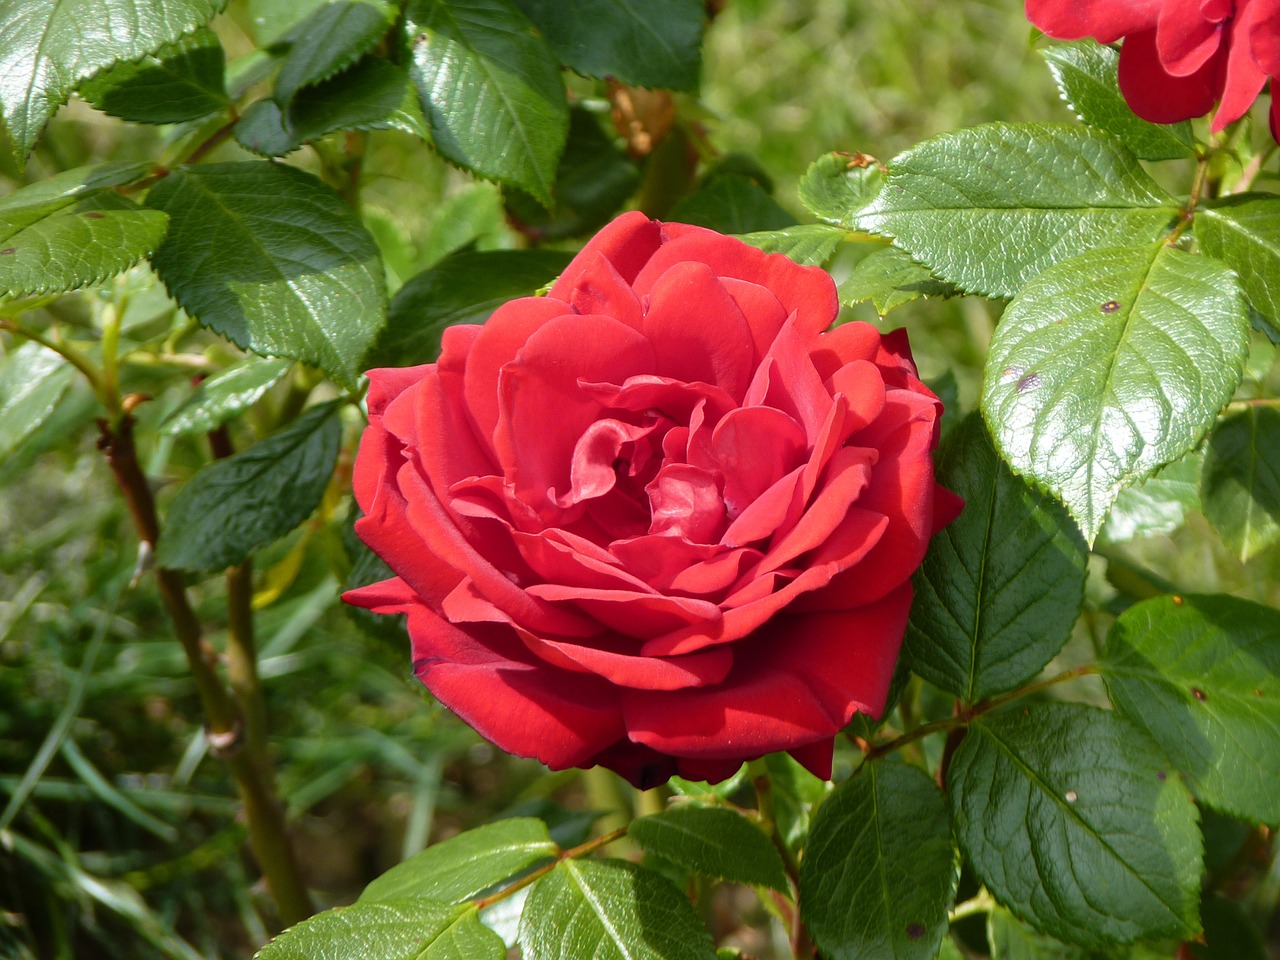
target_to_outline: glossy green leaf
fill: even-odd
[[[1160,160],[1191,156],[1195,151],[1195,142],[1190,123],[1185,121],[1167,125],[1151,123],[1136,116],[1125,101],[1118,84],[1119,51],[1114,48],[1087,40],[1050,47],[1041,51],[1058,85],[1062,98],[1082,121],[1119,137],[1134,154],[1145,160]]]
[[[560,61],[580,74],[598,78],[611,77],[630,85],[678,90],[693,90],[699,77],[701,40],[707,11],[701,0],[514,0],[539,29]]]
[[[1115,544],[1138,537],[1168,534],[1182,526],[1187,511],[1202,509],[1199,490],[1203,455],[1195,450],[1161,469],[1134,487],[1123,489],[1110,511],[1101,532],[1103,538]]]
[[[246,7],[258,46],[265,49],[275,44],[300,22],[312,14],[329,0],[247,0]]]
[[[273,386],[283,378],[291,364],[286,359],[250,359],[228,368],[201,382],[193,393],[164,420],[159,432],[169,435],[182,435],[208,432],[252,406]]]
[[[1130,608],[1118,619],[1107,639],[1103,675],[1116,708],[1158,742],[1200,800],[1225,812],[1258,822],[1280,825],[1280,611],[1224,595],[1155,598]]]
[[[410,77],[416,85],[436,147],[445,158],[484,177],[516,184],[549,206],[558,162],[568,134],[569,112],[558,65],[536,29],[510,0],[410,0],[405,10],[404,29],[410,48]]]
[[[737,173],[727,173],[715,177],[706,185],[676,205],[668,216],[671,220],[705,227],[724,233],[741,235],[766,231],[778,231],[795,226],[795,218],[781,206],[753,179]]]
[[[893,246],[874,251],[861,259],[838,287],[841,303],[850,306],[870,300],[881,317],[900,306],[923,297],[951,297],[961,293],[956,287],[933,276],[927,268],[911,259],[905,252]]]
[[[776,827],[784,841],[793,849],[801,846],[809,832],[812,813],[832,789],[829,782],[814,775],[787,753],[774,753],[766,756],[763,760],[768,771],[774,802]]]
[[[947,913],[955,894],[959,872],[944,800],[934,781],[921,769],[894,759],[867,762],[825,801],[814,818],[800,872],[800,901],[804,923],[824,956],[839,960],[933,960],[948,929]]]
[[[361,358],[384,324],[385,282],[377,248],[368,232],[335,192],[312,176],[284,165],[254,161],[196,166],[175,171],[151,190],[147,203],[169,214],[170,230],[151,262],[176,301],[201,323],[257,354],[294,358],[322,368],[345,386],[354,387]]]
[[[854,219],[859,228],[889,237],[937,276],[969,292],[998,297],[1012,297],[1045,268],[1087,250],[1154,241],[1165,233],[1178,214],[1177,203],[1157,185],[1120,141],[1109,134],[1069,125],[991,123],[935,137],[898,156],[889,164],[890,174],[884,189]]]
[[[236,454],[203,466],[179,491],[168,510],[155,559],[160,566],[189,571],[216,571],[241,563],[254,552],[288,533],[316,509],[332,476],[340,443],[341,426],[336,402],[315,406],[283,429]]]
[[[664,877],[631,863],[615,859],[581,860],[565,860],[532,887],[520,922],[519,941],[524,960],[563,960],[570,957],[589,957],[595,960],[712,960],[716,956],[709,933],[698,918],[688,900]]]
[[[360,902],[394,900],[407,897],[423,897],[443,902],[458,902],[473,898],[539,862],[555,856],[559,851],[542,820],[526,817],[500,820],[462,833],[429,847],[383,874],[368,885],[360,896]]]
[[[1072,944],[1067,944],[1039,932],[1021,922],[1006,910],[996,907],[987,917],[987,937],[991,952],[991,960],[1093,960],[1089,951]]]
[[[1210,438],[1203,466],[1201,495],[1205,514],[1226,543],[1244,562],[1280,541],[1280,411],[1272,407],[1250,406],[1245,410],[1227,417],[1216,426]]]
[[[855,215],[879,193],[885,178],[885,170],[877,161],[865,155],[834,152],[823,155],[810,166],[798,184],[798,197],[807,210],[815,216],[829,223],[853,230]]]
[[[1222,259],[1236,271],[1251,305],[1273,324],[1280,321],[1280,198],[1274,194],[1248,193],[1205,202],[1198,208],[1194,223],[1196,237],[1204,253]]]
[[[387,0],[332,0],[316,9],[290,29],[277,44],[287,49],[275,85],[274,98],[283,107],[304,87],[324,81],[354,63],[393,26],[397,12],[396,4]]]
[[[265,156],[284,156],[302,145],[338,131],[395,129],[426,140],[428,133],[416,92],[403,68],[377,57],[368,57],[333,78],[298,91],[284,110],[272,99],[258,100],[245,111],[235,129],[236,139],[247,149]]]
[[[195,120],[226,109],[231,105],[225,89],[225,55],[217,36],[211,30],[201,29],[137,61],[122,63],[89,80],[80,87],[79,94],[105,113],[127,120],[162,124]]]
[[[1087,551],[1074,523],[1059,503],[1041,494],[1011,472],[995,452],[980,416],[972,413],[948,438],[937,472],[938,482],[966,500],[964,512],[933,539],[915,581],[916,594],[905,639],[913,672],[969,703],[1012,688],[1035,676],[1068,640],[1083,600]]]
[[[1036,704],[1020,710],[985,716],[973,723],[953,756],[948,775],[948,793],[956,835],[970,865],[996,899],[1021,919],[1058,939],[1093,947],[1142,939],[1190,937],[1196,933],[1202,849],[1195,810],[1185,787],[1153,745],[1139,731],[1111,713],[1078,704]]]
[[[691,806],[679,806],[662,813],[635,819],[629,826],[628,835],[647,851],[679,865],[714,878],[738,883],[771,887],[784,893],[789,891],[783,864],[777,849],[759,827],[740,814],[724,808]]]
[[[84,186],[40,202],[39,197],[47,194],[46,183],[17,191],[0,201],[0,297],[12,298],[72,290],[121,273],[156,249],[165,235],[168,219],[163,212],[145,209],[113,189]]]
[[[553,280],[568,264],[571,256],[557,251],[486,251],[462,250],[449,256],[405,282],[392,300],[387,325],[366,359],[367,367],[408,365],[434,361],[439,353],[441,336],[446,327],[459,323],[483,323],[495,309],[512,298],[532,295]]]
[[[1159,244],[1146,247],[1094,251],[1063,262],[1038,277],[1008,306],[990,345],[981,404],[996,444],[1010,465],[1063,500],[1091,543],[1120,490],[1184,455],[1205,434],[1239,382],[1247,348],[1248,322],[1235,274],[1220,262]]]
[[[448,905],[425,899],[408,899],[356,904],[325,911],[286,930],[255,955],[255,960],[427,960],[505,960],[506,947],[498,936],[480,923],[474,907]]]
[[[74,368],[55,352],[35,342],[28,342],[11,350],[0,364],[0,459],[8,456],[53,413],[75,374]]]
[[[153,52],[207,23],[226,4],[223,0],[73,0],[0,0],[0,99],[0,109],[15,154],[20,160],[29,154],[45,125],[81,81],[118,62],[134,60]]]
[[[824,224],[801,224],[780,229],[742,234],[739,239],[768,253],[780,253],[800,264],[814,266],[823,266],[847,236],[847,231]]]

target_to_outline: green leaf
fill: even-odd
[[[255,404],[267,391],[284,377],[291,364],[288,360],[251,358],[218,373],[201,382],[194,392],[176,409],[168,415],[160,427],[160,433],[172,436],[209,432]]]
[[[1012,473],[995,452],[979,415],[971,414],[948,439],[937,469],[937,481],[964,499],[967,505],[959,517],[933,538],[915,581],[916,596],[905,638],[913,672],[971,704],[1033,678],[1067,641],[1083,600],[1087,549],[1070,518],[1060,504],[1042,495]]]
[[[1200,800],[1225,812],[1257,822],[1280,825],[1280,611],[1228,596],[1157,597],[1128,609],[1117,621],[1107,638],[1103,676],[1117,711],[1145,730],[1160,745]]]
[[[162,212],[144,209],[111,188],[141,172],[138,165],[113,165],[71,171],[18,190],[0,200],[0,298],[13,298],[70,290],[97,282],[124,271],[156,249],[164,235],[168,219]]]
[[[376,245],[364,227],[336,193],[309,174],[284,165],[253,161],[195,166],[176,170],[151,190],[147,203],[170,215],[170,230],[151,262],[174,298],[191,316],[243,348],[267,356],[285,356],[319,366],[346,387],[354,387],[361,358],[384,324],[385,280]]]
[[[1205,202],[1198,208],[1194,222],[1196,237],[1204,253],[1222,259],[1237,272],[1251,305],[1273,324],[1280,320],[1280,198],[1273,194],[1248,193]]]
[[[855,215],[879,193],[883,185],[886,170],[878,161],[861,153],[853,154],[834,152],[823,155],[810,166],[798,184],[798,195],[801,202],[810,213],[826,222],[848,229],[854,229]]]
[[[1250,406],[1246,410],[1223,419],[1211,434],[1202,474],[1202,496],[1205,515],[1231,549],[1245,562],[1280,540],[1280,410],[1270,407]]]
[[[992,960],[1091,960],[1089,952],[1077,946],[1063,943],[1026,926],[1006,910],[998,908],[989,913],[987,923],[987,937],[991,952]]]
[[[639,168],[603,129],[596,115],[579,106],[572,109],[569,136],[557,169],[552,208],[548,209],[528,194],[516,188],[506,190],[506,203],[509,214],[519,224],[520,232],[547,240],[553,240],[594,231],[612,217],[630,197],[640,179]]]
[[[632,821],[627,834],[645,850],[672,862],[708,876],[732,882],[769,887],[784,893],[789,892],[784,866],[777,850],[759,827],[740,814],[724,808],[691,806],[683,806]]]
[[[258,100],[245,111],[235,129],[236,139],[247,149],[265,156],[283,156],[308,143],[334,132],[349,130],[395,129],[423,139],[428,139],[428,132],[416,92],[403,69],[379,57],[368,57],[335,77],[297,92],[284,111],[273,99]]]
[[[1268,954],[1263,935],[1244,907],[1240,903],[1215,893],[1206,896],[1202,903],[1205,943],[1189,943],[1187,949],[1189,956],[1198,960],[1267,960]]]
[[[394,867],[370,883],[360,896],[359,902],[396,900],[407,897],[422,897],[443,902],[458,902],[470,899],[512,877],[538,862],[557,855],[560,851],[550,837],[545,823],[538,819],[523,817],[501,820],[464,832],[432,846]]]
[[[895,308],[923,297],[951,297],[962,293],[956,287],[933,276],[927,268],[911,259],[909,255],[893,245],[874,251],[861,259],[838,288],[841,302],[849,307],[869,299],[882,317]]]
[[[970,726],[948,769],[948,792],[956,833],[970,865],[996,899],[1021,919],[1059,939],[1091,947],[1165,937],[1187,938],[1196,932],[1202,848],[1194,808],[1184,786],[1145,736],[1111,713],[1079,704],[1043,704],[983,717]]]
[[[292,927],[270,942],[255,955],[255,960],[435,960],[504,960],[507,951],[501,939],[480,923],[474,907],[448,905],[417,898],[373,903],[362,902],[325,911]]]
[[[702,226],[723,233],[740,235],[766,231],[779,231],[796,225],[795,218],[775,201],[768,193],[751,178],[737,173],[727,173],[715,177],[708,184],[684,199],[673,208],[669,216],[670,220]]]
[[[225,89],[225,55],[217,36],[211,30],[201,29],[137,61],[121,63],[84,83],[79,90],[80,95],[104,112],[125,120],[162,124],[195,120],[226,109],[231,105]]]
[[[824,956],[839,960],[933,960],[948,929],[948,909],[954,897],[959,872],[944,800],[928,773],[895,759],[867,762],[820,807],[814,819],[800,873],[800,900],[804,922]]]
[[[824,265],[847,236],[847,231],[823,224],[802,224],[780,229],[742,234],[739,239],[768,253],[780,253],[792,260],[803,265],[818,266]]]
[[[467,249],[452,254],[410,279],[399,290],[391,303],[387,325],[364,363],[369,367],[409,365],[434,361],[439,354],[442,331],[448,326],[459,323],[483,323],[491,313],[508,300],[521,296],[531,296],[553,279],[568,265],[570,255],[556,251],[476,251]]]
[[[253,27],[254,36],[259,47],[264,49],[275,44],[283,37],[298,23],[314,12],[328,0],[247,0],[247,11]]]
[[[569,860],[563,861],[532,888],[520,922],[519,940],[524,960],[563,960],[568,957],[589,957],[595,960],[712,960],[716,956],[709,933],[698,918],[688,900],[664,877],[625,861],[613,859]]]
[[[159,566],[188,571],[215,571],[239,564],[257,550],[279,539],[307,518],[319,504],[333,473],[342,432],[337,401],[311,408],[285,428],[237,454],[205,465],[181,488],[169,509],[155,558]]]
[[[701,0],[522,0],[514,1],[539,29],[560,61],[575,71],[588,77],[610,77],[634,86],[692,91],[698,83],[702,32],[707,13]]]
[[[287,49],[275,86],[273,97],[283,108],[304,87],[326,80],[352,64],[374,45],[393,26],[397,13],[396,5],[386,0],[333,0],[319,7],[291,28],[277,43]]]
[[[118,62],[134,60],[153,52],[208,22],[223,6],[226,0],[167,0],[161,5],[152,0],[0,0],[0,99],[0,107],[15,156],[20,161],[29,154],[44,126],[82,80]]]
[[[531,22],[508,0],[409,0],[405,14],[405,34],[410,45],[410,75],[418,90],[436,148],[449,160],[484,177],[515,184],[550,206],[557,165],[568,134],[569,111],[557,63]]]
[[[52,414],[74,376],[74,368],[55,352],[35,342],[27,342],[10,351],[0,366],[0,459],[7,457]]]
[[[801,846],[809,833],[812,813],[830,792],[831,786],[828,781],[818,778],[787,753],[773,753],[764,758],[773,794],[776,827],[787,845],[794,849]]]
[[[1153,475],[1136,486],[1122,490],[1110,511],[1101,532],[1103,538],[1115,544],[1137,537],[1169,534],[1182,526],[1187,511],[1202,509],[1199,488],[1203,456],[1195,450],[1160,469]]]
[[[1112,47],[1085,40],[1051,47],[1041,51],[1058,85],[1062,98],[1083,122],[1119,137],[1134,154],[1145,160],[1165,160],[1195,155],[1195,140],[1189,122],[1164,125],[1148,122],[1134,115],[1121,93],[1118,82],[1119,51]]]
[[[1108,134],[1071,125],[992,123],[932,138],[893,159],[885,189],[854,218],[857,227],[889,237],[937,276],[969,292],[1011,298],[1042,270],[1081,251],[1154,241],[1165,233],[1178,213],[1177,203],[1152,180],[1122,143]]]
[[[981,404],[997,446],[1011,466],[1064,501],[1091,543],[1121,488],[1142,479],[1163,464],[1177,460],[1201,439],[1239,382],[1247,348],[1248,322],[1235,274],[1220,262],[1159,244],[1147,247],[1093,251],[1052,267],[1034,281],[1008,306],[990,345]]]

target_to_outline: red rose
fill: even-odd
[[[1276,52],[1280,34],[1280,0],[1025,0],[1028,19],[1047,34],[1060,39],[1092,38],[1109,44],[1124,36],[1118,78],[1125,98],[1136,114],[1153,122],[1170,123],[1206,114],[1216,101],[1221,101],[1211,128],[1217,132],[1246,113],[1270,77],[1280,76],[1280,58]],[[1273,95],[1271,117],[1272,134],[1280,138],[1280,110]]]
[[[413,368],[370,371],[369,420],[355,467],[354,487],[364,515],[355,529],[398,576],[345,594],[346,601],[383,613],[407,613],[416,673],[438,698],[500,748],[559,768],[604,764],[644,787],[674,774],[718,781],[745,760],[785,749],[820,776],[829,776],[834,734],[858,712],[882,712],[912,597],[910,581],[932,533],[959,510],[956,498],[935,486],[931,459],[941,406],[916,376],[904,336],[854,322],[823,333],[836,317],[838,301],[829,275],[699,227],[653,222],[635,212],[618,218],[586,245],[545,297],[510,301],[483,324],[446,329],[439,362]]]

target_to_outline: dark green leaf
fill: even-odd
[[[313,407],[288,426],[239,453],[203,466],[180,490],[169,509],[156,557],[159,566],[190,571],[214,571],[237,565],[260,548],[276,541],[308,517],[317,507],[332,476],[342,435],[337,402]]]
[[[220,372],[201,382],[192,395],[170,414],[161,425],[160,432],[169,435],[181,435],[208,432],[250,407],[285,375],[291,365],[288,360],[251,358]]]
[[[994,123],[940,135],[893,159],[885,188],[856,216],[857,227],[889,237],[939,277],[967,291],[997,297],[1012,297],[1043,269],[1088,249],[1152,242],[1164,234],[1178,213],[1177,203],[1154,183],[1120,141],[1106,133],[1068,125]]]
[[[27,342],[9,352],[0,365],[0,459],[7,457],[51,415],[73,378],[75,369],[55,352],[35,342]]]
[[[150,0],[0,0],[0,108],[15,154],[20,160],[29,154],[45,124],[81,81],[118,62],[134,60],[153,52],[208,22],[223,6],[226,0],[166,0],[162,5]]]
[[[1236,271],[1251,305],[1270,322],[1266,326],[1271,327],[1280,320],[1280,198],[1273,194],[1255,194],[1238,195],[1210,201],[1199,207],[1194,221],[1197,240],[1205,253],[1223,260]]]
[[[572,111],[569,137],[557,169],[553,193],[554,201],[550,209],[517,187],[506,190],[506,208],[519,226],[520,232],[546,240],[553,240],[594,231],[612,217],[632,194],[639,180],[639,168],[602,128],[595,114],[576,106]]]
[[[385,282],[375,242],[335,192],[310,175],[284,165],[255,161],[197,166],[177,170],[152,189],[147,203],[170,214],[170,230],[151,262],[176,301],[197,320],[246,349],[267,356],[285,356],[319,366],[345,386],[354,387],[359,361],[384,324]]]
[[[519,940],[524,960],[563,960],[570,957],[589,957],[595,960],[714,960],[715,952],[708,931],[699,920],[688,900],[664,877],[625,861],[611,859],[591,860],[566,860],[537,882],[527,899],[520,925]]]
[[[1128,106],[1118,86],[1119,52],[1112,47],[1086,40],[1051,47],[1041,51],[1053,73],[1063,99],[1083,122],[1118,136],[1140,159],[1159,160],[1191,156],[1195,151],[1195,141],[1189,121],[1168,125],[1155,124],[1138,118]]]
[[[1273,825],[1280,823],[1280,611],[1228,596],[1159,597],[1139,604],[1123,613],[1108,636],[1103,675],[1117,710],[1146,731],[1161,746],[1199,799],[1230,814]]]
[[[771,887],[784,893],[790,891],[780,854],[759,827],[741,815],[725,808],[681,806],[656,815],[643,817],[633,821],[628,828],[628,835],[647,851],[679,865],[715,878],[738,883]]]
[[[883,316],[897,307],[923,297],[951,297],[961,293],[956,287],[933,276],[927,268],[911,259],[909,255],[895,246],[890,246],[872,252],[860,260],[849,275],[838,287],[841,303],[850,306],[870,299],[878,313]]]
[[[775,201],[765,190],[749,177],[734,173],[727,173],[714,178],[705,186],[676,205],[668,216],[669,220],[698,225],[728,234],[746,234],[765,231],[777,231],[796,225],[796,219]]]
[[[802,224],[775,230],[747,233],[740,236],[741,240],[768,253],[780,253],[800,264],[814,266],[823,266],[848,234],[845,230],[823,224]]]
[[[973,724],[953,757],[948,776],[948,795],[957,836],[971,866],[996,899],[1021,919],[1059,939],[1093,947],[1142,939],[1192,936],[1196,931],[1202,856],[1195,809],[1182,783],[1143,734],[1109,712],[1078,704],[1044,704],[984,717]]]
[[[417,898],[373,903],[360,903],[323,912],[288,929],[255,955],[255,960],[427,960],[504,960],[507,951],[501,939],[481,924],[474,907],[448,905]]]
[[[774,802],[776,828],[789,847],[796,848],[802,845],[809,832],[812,811],[821,803],[831,789],[830,784],[814,775],[787,753],[774,753],[766,756],[764,761],[769,777]]]
[[[520,0],[515,2],[544,35],[559,60],[577,72],[590,77],[611,77],[629,85],[691,91],[697,84],[700,65],[700,43],[707,10],[701,0]]]
[[[271,98],[257,101],[244,112],[235,130],[237,140],[249,150],[267,156],[284,156],[306,143],[337,131],[356,130],[397,129],[426,140],[428,133],[416,93],[403,69],[379,57],[368,57],[333,78],[297,92],[285,110]]]
[[[531,23],[509,0],[409,0],[405,15],[405,34],[410,45],[410,75],[418,90],[436,148],[448,159],[487,178],[513,183],[550,206],[558,161],[568,133],[569,111],[557,63]]]
[[[448,326],[459,323],[483,323],[494,310],[512,298],[532,295],[551,281],[568,265],[570,255],[555,251],[484,251],[464,250],[450,255],[433,266],[409,279],[396,294],[389,310],[387,326],[366,359],[367,367],[410,365],[434,361],[439,353],[441,333]]]
[[[148,168],[142,164],[110,164],[68,171],[15,191],[0,200],[0,299],[59,292],[96,283],[130,268],[159,245],[169,219],[162,213],[144,209],[111,188],[142,176]]]
[[[207,29],[201,29],[138,61],[121,63],[86,82],[79,89],[80,95],[108,114],[127,120],[151,123],[174,123],[199,119],[231,106],[225,88],[225,55],[216,34]]]
[[[1136,486],[1122,490],[1108,515],[1101,532],[1103,538],[1114,543],[1123,542],[1137,537],[1168,534],[1182,526],[1187,510],[1201,510],[1199,487],[1203,456],[1195,450],[1159,470],[1155,474]]]
[[[1280,540],[1280,411],[1272,407],[1252,406],[1226,418],[1213,429],[1204,461],[1201,490],[1205,514],[1226,543],[1245,562]]]
[[[800,900],[804,922],[824,956],[840,960],[933,960],[948,929],[947,911],[954,897],[959,871],[944,801],[936,785],[924,771],[895,759],[867,762],[823,803],[814,819],[800,872]]]
[[[287,49],[275,86],[274,99],[283,107],[303,88],[330,78],[357,60],[392,27],[397,13],[396,5],[388,0],[333,0],[319,7],[291,28],[278,43]]]
[[[1092,960],[1089,952],[1077,946],[1063,943],[1039,932],[1022,923],[1006,910],[997,908],[988,915],[987,934],[992,960]]]
[[[934,538],[915,581],[916,592],[906,636],[912,671],[970,704],[1014,687],[1036,675],[1067,641],[1083,600],[1087,550],[1065,509],[1015,476],[995,453],[979,415],[971,414],[949,437],[937,471],[937,481],[963,498],[967,504],[960,516]]]
[[[798,196],[805,208],[816,217],[846,229],[853,229],[855,215],[877,195],[882,187],[886,170],[876,160],[865,155],[836,152],[823,155],[808,168],[798,185]]]
[[[670,778],[668,785],[675,795],[694,799],[703,802],[713,803],[717,800],[727,800],[748,781],[749,768],[745,763],[731,777],[713,784],[702,781],[687,780],[678,776]]]
[[[1062,498],[1091,543],[1120,490],[1186,453],[1205,434],[1239,382],[1247,348],[1248,321],[1235,275],[1220,262],[1161,245],[1090,252],[1052,267],[1031,283],[1007,308],[989,348],[982,404],[996,444],[1013,468]]]
[[[560,851],[549,835],[546,824],[537,819],[524,817],[501,820],[460,834],[432,846],[388,871],[370,883],[361,895],[360,902],[397,900],[408,897],[423,897],[443,902],[458,902],[470,899],[510,878],[536,863],[556,855]]]

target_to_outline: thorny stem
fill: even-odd
[[[1099,673],[1098,664],[1085,664],[1001,695],[981,701],[969,707],[959,709],[954,716],[921,725],[893,739],[865,750],[866,760],[875,760],[934,733],[947,732],[965,727],[979,717],[1007,704],[1052,686],[1084,676]]]
[[[486,897],[473,901],[478,910],[484,909],[511,896],[552,871],[561,862],[583,856],[626,835],[627,827],[621,827],[568,850],[561,851],[552,862],[536,869],[500,890]]]
[[[216,652],[203,634],[202,627],[188,599],[180,572],[162,567],[155,571],[161,598],[189,664],[205,716],[208,739],[213,752],[222,758],[232,775],[242,803],[252,852],[260,865],[284,923],[289,926],[311,915],[315,911],[301,878],[285,826],[284,809],[269,779],[265,777],[252,749],[245,749],[242,713],[218,677]],[[126,411],[115,424],[99,419],[100,444],[125,499],[145,553],[150,554],[159,537],[159,524],[150,487],[138,462],[133,439],[133,417]]]

